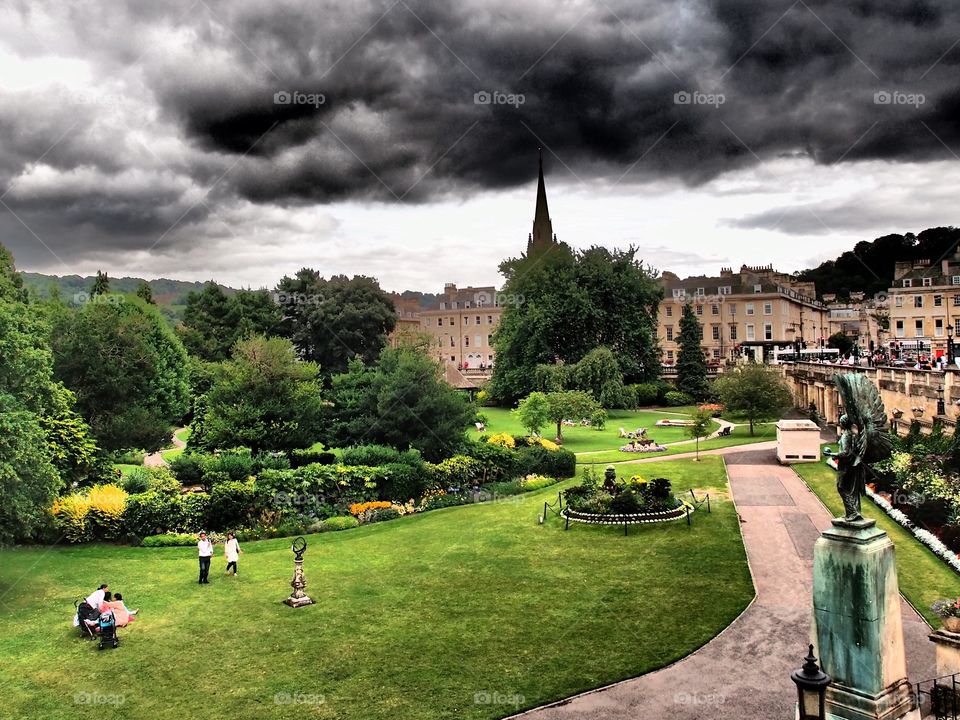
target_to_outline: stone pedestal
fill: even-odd
[[[960,673],[960,633],[953,633],[941,628],[929,634],[929,639],[936,644],[936,674],[938,678]]]
[[[813,639],[822,669],[834,679],[826,693],[826,710],[830,715],[849,720],[894,720],[914,711],[915,703],[907,677],[900,603],[893,545],[886,533],[876,528],[873,520],[850,522],[834,519],[834,526],[823,532],[814,548],[813,587],[814,616]]]

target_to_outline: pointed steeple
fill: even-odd
[[[548,209],[543,172],[542,149],[539,149],[539,172],[536,202],[532,233],[528,243],[527,254],[534,250],[550,246],[555,240]]]

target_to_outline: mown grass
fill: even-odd
[[[900,590],[933,627],[939,627],[939,618],[931,611],[930,606],[936,599],[960,597],[960,577],[923,545],[907,530],[891,519],[887,514],[864,496],[862,503],[862,512],[865,517],[876,519],[878,527],[887,532],[895,546],[896,562]],[[835,516],[843,515],[842,502],[836,490],[836,473],[824,463],[811,463],[791,466]]]
[[[310,536],[306,559],[307,590],[318,604],[295,610],[283,605],[293,568],[288,539],[244,543],[238,579],[223,577],[219,547],[208,586],[197,585],[194,548],[145,549],[100,545],[0,550],[0,686],[4,718],[167,720],[209,716],[245,720],[264,718],[379,719],[494,718],[658,668],[676,660],[708,641],[743,610],[753,593],[734,508],[725,498],[726,480],[720,458],[707,458],[697,465],[685,460],[661,463],[644,471],[674,478],[676,489],[709,488],[716,498],[711,515],[697,513],[691,528],[684,522],[634,528],[626,538],[619,529],[578,526],[565,531],[558,517],[538,525],[537,516],[563,485],[487,504],[441,510],[343,532]],[[143,612],[133,627],[120,629],[121,647],[101,652],[78,636],[71,624],[73,597],[88,593],[102,581]],[[113,695],[123,699],[122,704],[88,702]]]
[[[701,452],[709,450],[768,441],[776,439],[776,429],[775,424],[755,425],[755,435],[750,436],[748,426],[738,426],[734,428],[729,436],[701,440],[699,444]],[[628,453],[617,450],[591,454],[578,454],[578,462],[582,464],[605,464],[621,462],[633,462],[640,459],[651,457],[668,457],[674,455],[696,451],[696,444],[691,442],[678,445],[668,446],[665,451],[653,453]]]

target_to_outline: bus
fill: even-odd
[[[770,364],[780,364],[786,362],[819,362],[823,361],[835,363],[840,359],[840,353],[838,349],[826,347],[822,348],[801,348],[798,355],[795,346],[785,346],[778,348],[774,348],[770,357]]]

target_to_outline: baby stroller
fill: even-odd
[[[99,613],[81,598],[75,602],[76,614],[75,623],[79,628],[81,636],[87,638],[94,639],[99,623]]]
[[[98,649],[103,650],[107,643],[111,643],[113,648],[118,647],[119,641],[116,630],[116,624],[114,614],[110,609],[100,614],[98,623],[99,637],[100,637]]]

